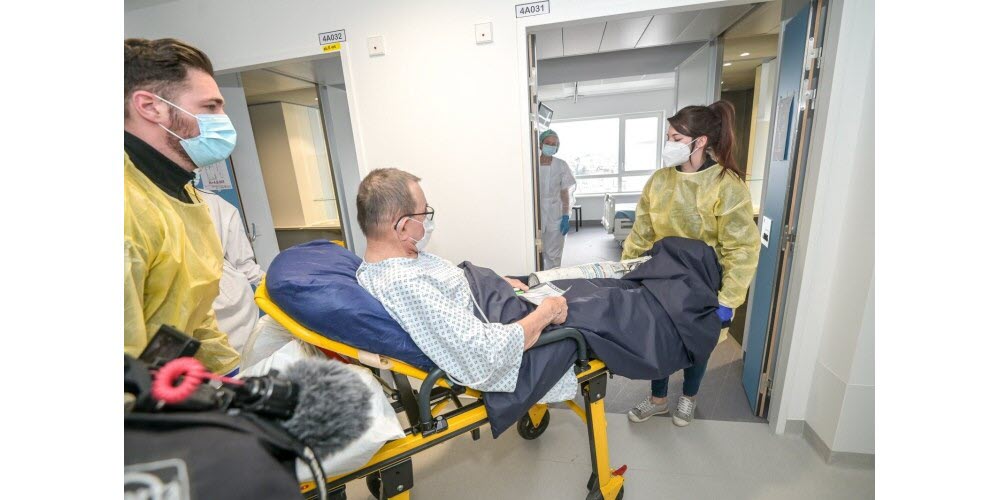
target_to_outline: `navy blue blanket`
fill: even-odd
[[[672,237],[659,240],[647,254],[653,257],[622,279],[566,280],[555,282],[558,287],[569,289],[565,296],[569,304],[568,320],[561,327],[574,327],[582,332],[595,356],[603,361],[613,373],[634,379],[652,380],[666,377],[679,370],[708,359],[718,340],[721,323],[715,312],[718,306],[717,294],[721,284],[721,271],[713,249],[701,241]],[[514,393],[485,393],[484,398],[494,439],[526,413],[528,408],[541,399],[572,365],[576,346],[568,340],[528,350],[524,355]],[[533,305],[517,298],[508,284],[492,271],[464,262],[463,267],[474,296],[491,322],[510,323],[522,318],[534,309]]]

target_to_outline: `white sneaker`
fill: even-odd
[[[669,407],[667,403],[660,405],[654,404],[651,399],[651,397],[647,397],[630,410],[627,415],[630,421],[636,423],[644,422],[653,416],[659,414],[669,414]]]
[[[677,409],[673,416],[673,423],[678,426],[683,427],[689,425],[693,419],[693,414],[696,407],[696,403],[695,400],[686,396],[681,396],[678,402]]]

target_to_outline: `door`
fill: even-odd
[[[750,305],[750,322],[745,339],[743,386],[756,416],[766,416],[786,291],[786,281],[794,248],[803,169],[808,151],[808,139],[813,113],[813,99],[818,78],[818,55],[821,47],[826,0],[813,0],[784,22],[779,44],[777,89],[773,109],[764,192],[759,222],[762,242],[758,267]]]
[[[677,110],[690,105],[701,105],[706,106],[720,99],[721,87],[722,43],[720,39],[714,39],[706,43],[675,68],[675,104]]]
[[[538,173],[540,160],[538,143],[540,130],[539,123],[539,105],[537,95],[538,79],[537,74],[536,39],[534,34],[528,34],[527,46],[528,72],[529,114],[531,141],[531,170],[533,189],[534,229],[535,271],[542,270],[543,261],[541,231],[540,196]]]
[[[233,179],[233,187],[237,189],[239,205],[244,222],[247,228],[258,264],[266,271],[279,250],[270,209],[267,202],[267,197],[242,82],[238,74],[218,75],[217,80],[226,103],[226,112],[238,132],[237,143],[228,166]]]

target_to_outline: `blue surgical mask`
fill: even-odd
[[[191,116],[197,120],[200,133],[194,137],[185,139],[161,124],[162,128],[179,139],[181,145],[192,161],[198,167],[205,167],[223,161],[231,155],[235,147],[237,136],[236,131],[227,115],[223,114],[193,114],[171,102],[158,96],[162,101]]]
[[[543,155],[546,156],[553,156],[558,150],[558,146],[548,145],[542,145],[541,150]]]

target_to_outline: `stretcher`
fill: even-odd
[[[312,481],[300,483],[300,490],[307,499],[318,498],[320,488],[325,488],[329,498],[346,499],[346,483],[364,477],[369,490],[376,499],[407,500],[414,483],[411,456],[468,432],[475,441],[480,437],[479,427],[488,423],[487,412],[480,392],[450,383],[442,369],[434,368],[428,372],[401,361],[374,353],[366,352],[325,337],[301,325],[283,311],[269,298],[266,285],[263,279],[256,290],[255,299],[258,306],[297,338],[322,350],[332,357],[347,358],[370,367],[385,389],[397,413],[404,413],[409,426],[404,429],[405,437],[388,442],[361,468],[349,473],[326,477],[324,486]],[[577,342],[577,356],[575,368],[584,400],[583,409],[574,401],[565,402],[587,425],[592,472],[586,486],[586,500],[619,500],[623,498],[625,466],[612,470],[609,460],[604,403],[609,372],[603,361],[590,359],[584,337],[576,329],[565,328],[542,333],[535,346],[567,340]],[[516,424],[518,435],[527,440],[537,439],[546,429],[551,415],[546,404],[535,404]],[[394,382],[392,388],[380,375],[379,370],[388,370]],[[421,381],[418,389],[413,389],[408,377]],[[475,399],[462,403],[459,395]]]

